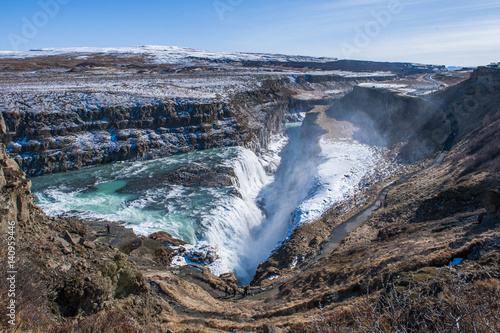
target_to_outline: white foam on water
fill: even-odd
[[[163,230],[190,243],[188,251],[175,257],[173,265],[200,264],[189,259],[190,254],[216,251],[216,257],[204,264],[218,275],[232,270],[242,283],[250,282],[258,264],[267,258],[299,225],[313,221],[334,204],[346,199],[355,192],[363,178],[379,170],[375,167],[382,157],[381,150],[352,141],[337,141],[321,138],[317,144],[300,137],[300,127],[289,125],[290,141],[277,137],[272,140],[268,152],[258,157],[250,150],[240,147],[225,148],[185,154],[160,160],[129,163],[118,163],[108,167],[91,170],[82,170],[61,178],[53,176],[45,180],[46,187],[35,191],[40,205],[49,215],[70,214],[81,218],[98,219],[118,222],[133,228],[137,234],[144,235]],[[190,163],[199,163],[207,165],[225,165],[233,168],[237,181],[233,188],[186,187],[162,181],[164,173]],[[94,189],[78,188],[78,177],[87,181]],[[139,193],[134,193],[134,185]],[[123,187],[124,191],[115,191]]]
[[[264,208],[267,213],[266,218],[252,230],[251,234],[246,234],[246,244],[239,255],[240,261],[235,273],[244,283],[250,282],[257,266],[282,244],[293,232],[300,225],[311,222],[318,218],[333,205],[347,199],[357,191],[362,180],[380,170],[376,168],[382,159],[382,150],[352,141],[331,140],[323,137],[316,143],[300,136],[301,128],[289,127],[290,142],[283,153],[282,163],[278,169],[273,182],[262,190],[258,198],[264,202]]]
[[[78,171],[66,177],[65,181],[72,181],[72,187],[65,186],[64,180],[60,185],[53,183],[59,179],[54,175],[46,177],[34,178],[33,182],[44,181],[48,187],[35,191],[40,205],[49,215],[67,214],[83,218],[118,222],[132,228],[139,235],[146,235],[162,230],[193,244],[195,252],[197,247],[203,248],[207,243],[212,245],[217,249],[219,256],[215,261],[206,265],[214,272],[231,272],[238,263],[238,254],[241,250],[242,242],[253,228],[260,224],[264,216],[256,203],[256,199],[262,188],[271,182],[272,178],[266,171],[265,167],[272,163],[277,163],[278,155],[267,154],[267,160],[260,159],[250,150],[240,147],[233,147],[192,153],[155,161],[145,161],[115,164],[106,168],[96,169],[88,174],[90,169]],[[233,167],[237,180],[234,190],[199,187],[189,188],[184,186],[165,183],[162,179],[164,172],[190,163],[215,164]],[[128,183],[139,186],[137,194],[129,193],[132,189],[116,193],[116,189],[127,188]],[[87,179],[91,187],[78,188],[78,177]],[[150,186],[144,184],[149,178]]]
[[[212,244],[216,244],[221,256],[228,268],[228,271],[233,271],[238,264],[239,260],[239,254],[243,246],[242,241],[248,238],[250,231],[255,227],[260,225],[264,217],[256,202],[257,197],[263,187],[271,182],[272,178],[266,172],[262,161],[254,153],[247,149],[241,148],[235,148],[237,151],[237,156],[226,163],[232,166],[238,180],[237,188],[239,195],[233,195],[222,198],[216,204],[203,219],[202,225],[205,228],[204,235],[205,240]]]

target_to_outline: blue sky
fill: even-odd
[[[23,0],[19,1],[1,1],[0,6],[0,50],[26,50],[47,47],[109,47],[151,45],[163,45],[182,46],[217,51],[267,52],[384,61],[401,61],[468,66],[483,65],[493,61],[500,61],[500,0],[471,1],[457,0],[450,1],[428,0],[301,0],[145,0],[139,1],[117,0]]]

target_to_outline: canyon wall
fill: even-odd
[[[334,103],[326,113],[328,117],[352,122],[358,129],[353,136],[358,140],[365,143],[393,147],[401,147],[399,157],[402,162],[419,163],[426,158],[431,159],[444,150],[451,151],[447,164],[442,169],[446,178],[453,174],[454,179],[446,184],[453,189],[444,191],[415,209],[415,221],[444,218],[448,215],[463,211],[469,211],[488,206],[498,191],[498,174],[500,147],[497,143],[499,135],[500,93],[500,69],[480,67],[465,81],[440,92],[417,97],[405,95],[392,90],[360,87],[355,87],[353,91]],[[296,257],[296,253],[307,244],[307,255],[313,255],[319,250],[322,239],[318,235],[318,227],[314,227],[316,221],[319,226],[324,221],[341,223],[349,218],[349,214],[336,213],[337,206],[313,223],[304,225],[296,229],[293,235],[266,260],[259,265],[253,281],[254,284],[267,284],[269,276],[286,274]],[[318,124],[318,113],[309,113],[304,120],[303,128],[320,135],[326,133]],[[429,193],[439,192],[440,188],[432,185],[436,179],[419,176],[422,182],[428,181]],[[459,188],[457,178],[465,183],[466,189]],[[497,208],[488,208],[489,211],[497,212]],[[482,175],[470,177],[474,173]],[[495,193],[489,193],[490,189],[494,189]],[[396,197],[390,193],[389,198]]]
[[[52,82],[47,83],[48,88],[43,87],[44,77],[35,83],[36,88],[19,92],[4,93],[1,104],[0,128],[3,143],[23,170],[30,176],[79,169],[83,167],[123,161],[152,159],[204,149],[232,146],[244,146],[258,153],[267,147],[271,136],[284,133],[284,124],[294,118],[294,113],[307,111],[317,104],[329,104],[358,83],[383,79],[387,75],[347,78],[336,75],[321,75],[315,79],[313,75],[278,76],[260,77],[231,93],[215,94],[215,98],[179,97],[158,98],[127,91],[123,87],[116,91],[96,90],[93,85],[104,86],[110,80],[94,79],[97,83],[88,84],[83,78],[76,78],[76,83],[84,82],[90,87],[83,89],[60,89]],[[118,78],[110,81],[114,86],[131,84],[124,77],[122,82]],[[334,90],[334,94],[324,94],[322,90]]]
[[[365,143],[392,147],[399,144],[403,144],[400,154],[401,161],[413,163],[425,158],[429,158],[444,149],[449,150],[453,143],[461,139],[481,124],[487,115],[496,112],[495,106],[498,101],[498,91],[500,84],[500,71],[493,68],[482,67],[474,71],[470,79],[442,91],[418,96],[412,96],[394,90],[357,86],[347,95],[333,104],[326,114],[330,117],[339,120],[346,120],[351,122],[360,129],[355,134],[355,138],[361,142]]]
[[[1,206],[0,213],[0,232],[5,233],[10,226],[15,233],[16,226],[25,224],[29,219],[30,211],[34,206],[34,200],[30,192],[31,182],[24,177],[24,172],[20,171],[18,166],[15,161],[10,158],[5,149],[4,145],[0,144],[0,202]]]

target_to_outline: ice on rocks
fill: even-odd
[[[229,271],[229,269],[221,257],[217,246],[206,242],[201,242],[196,245],[187,244],[171,248],[176,249],[177,255],[172,260],[171,264],[173,267],[184,266],[190,264],[195,264],[204,266],[210,269],[211,272],[217,276]]]

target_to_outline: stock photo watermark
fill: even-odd
[[[463,118],[467,119],[468,115],[476,112],[481,109],[485,107],[484,104],[485,97],[491,94],[497,94],[500,89],[500,85],[496,81],[491,73],[485,78],[485,82],[481,83],[474,87],[474,92],[468,92],[467,96],[461,101],[457,101],[451,104],[453,111],[459,115],[459,118]]]
[[[403,7],[399,0],[390,0],[384,8],[373,10],[369,13],[372,19],[365,23],[362,27],[358,26],[354,29],[355,33],[352,43],[347,43],[343,42],[340,47],[344,58],[351,58],[353,54],[356,54],[360,52],[365,48],[369,46],[373,38],[377,37],[383,29],[387,28],[393,20],[393,16],[402,13]]]
[[[43,28],[49,24],[50,20],[56,16],[60,11],[62,6],[67,4],[73,0],[41,0],[38,2],[39,10],[29,17],[25,16],[21,18],[22,24],[21,28],[19,32],[9,32],[8,37],[13,50],[19,51],[21,45],[27,44],[36,37]]]
[[[469,92],[464,99],[458,100],[450,104],[448,107],[449,112],[447,112],[443,109],[440,109],[440,113],[445,114],[449,114],[450,124],[452,132],[450,135],[441,128],[434,129],[431,134],[431,140],[427,144],[433,150],[437,150],[441,145],[445,144],[446,138],[457,135],[455,127],[457,122],[462,123],[470,121],[470,116],[488,107],[484,103],[488,96],[492,94],[498,94],[500,91],[500,86],[491,73],[485,78],[484,82],[479,84],[474,87],[474,90]],[[455,121],[455,126],[453,124]]]
[[[6,270],[7,274],[6,281],[7,279],[8,292],[7,290],[8,304],[6,310],[6,316],[8,317],[8,321],[9,325],[14,326],[16,325],[16,281],[17,277],[16,258],[16,225],[15,221],[9,221],[7,229],[7,265]]]
[[[232,12],[239,6],[243,3],[243,0],[215,0],[213,3],[214,8],[218,16],[221,21],[224,21],[226,16],[225,16],[228,12]]]

